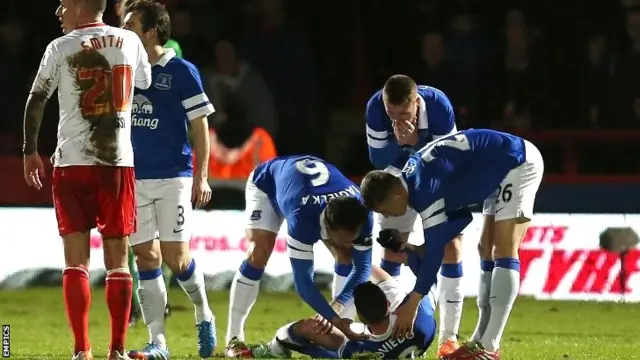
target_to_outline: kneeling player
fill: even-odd
[[[373,268],[371,281],[358,285],[354,292],[354,301],[357,313],[362,323],[355,323],[350,326],[354,329],[365,334],[370,338],[360,341],[352,341],[336,330],[326,333],[319,331],[321,325],[314,317],[285,325],[278,330],[273,340],[267,344],[243,346],[235,349],[246,356],[257,358],[289,358],[293,350],[315,358],[352,358],[359,354],[378,354],[383,359],[394,359],[413,358],[421,356],[431,344],[435,336],[436,324],[434,317],[434,310],[436,302],[435,295],[433,291],[422,299],[414,323],[414,332],[406,337],[394,338],[393,333],[396,317],[393,313],[404,300],[407,292],[401,290],[397,281],[378,266]]]
[[[255,245],[241,265],[231,285],[228,328],[226,341],[230,350],[244,339],[244,323],[257,297],[261,277],[273,250],[278,232],[285,219],[287,220],[287,250],[291,263],[297,292],[316,312],[346,334],[349,338],[358,339],[359,335],[349,330],[349,321],[338,316],[343,308],[351,302],[355,286],[367,280],[371,270],[371,248],[372,214],[361,202],[359,188],[332,165],[320,159],[310,156],[285,156],[268,161],[256,168],[248,180],[245,193],[247,222],[246,237]],[[322,239],[337,256],[336,276],[341,279],[340,290],[330,305],[313,282],[314,244]],[[235,356],[231,350],[227,356]],[[338,270],[348,268],[343,272]]]

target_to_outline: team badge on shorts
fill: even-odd
[[[158,76],[153,86],[157,88],[157,89],[165,91],[170,89],[171,87],[171,82],[172,76],[168,74],[162,73],[157,75]]]
[[[260,210],[255,210],[251,213],[250,218],[250,220],[255,221],[259,220],[261,219],[261,215],[262,211]]]

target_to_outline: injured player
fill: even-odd
[[[398,282],[381,268],[374,265],[369,282],[361,283],[354,290],[354,304],[361,323],[353,323],[351,326],[354,331],[367,334],[369,339],[360,341],[351,341],[333,327],[327,327],[321,319],[309,318],[288,324],[278,329],[273,339],[268,343],[253,345],[241,345],[236,348],[236,356],[258,358],[291,358],[291,350],[316,358],[352,358],[359,354],[376,354],[382,359],[393,359],[412,358],[421,356],[431,344],[435,336],[436,324],[434,317],[434,310],[436,303],[435,288],[423,298],[414,322],[413,334],[405,338],[394,339],[392,335],[396,317],[393,313],[404,300],[408,292],[401,289]],[[410,260],[408,265],[416,265],[410,263],[419,261],[416,251],[408,251]]]

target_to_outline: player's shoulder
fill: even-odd
[[[382,106],[383,104],[383,97],[382,92],[383,94],[383,89],[380,89],[374,93],[370,98],[367,103],[367,108],[374,106]]]
[[[418,85],[417,89],[418,95],[422,97],[428,105],[431,103],[437,103],[450,104],[450,101],[446,94],[441,90],[437,88],[431,86],[423,85]]]

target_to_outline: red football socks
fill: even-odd
[[[110,315],[111,331],[111,341],[109,349],[121,352],[125,350],[125,343],[128,326],[129,315],[131,307],[132,285],[132,277],[125,268],[124,269],[112,270],[107,273],[105,295]]]
[[[64,302],[69,323],[72,329],[74,336],[74,355],[81,351],[89,351],[90,345],[88,330],[88,320],[91,297],[88,268],[81,266],[73,266],[66,268],[63,272],[63,290]]]

